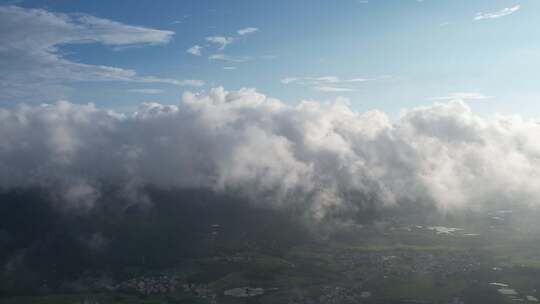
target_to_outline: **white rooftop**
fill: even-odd
[[[498,292],[504,295],[515,295],[519,294],[513,289],[507,288],[500,288],[502,289],[498,289]]]

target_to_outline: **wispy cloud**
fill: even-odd
[[[501,10],[495,12],[491,12],[485,13],[481,12],[477,13],[474,19],[475,20],[477,21],[489,19],[495,19],[510,15],[516,12],[520,9],[520,4],[515,6],[501,9]]]
[[[260,29],[253,27],[248,27],[240,29],[237,32],[238,35],[245,35],[257,32]]]
[[[98,43],[114,47],[121,46],[142,46],[168,43],[172,39],[174,32],[124,24],[110,20],[82,14],[69,14],[55,13],[40,9],[29,9],[13,6],[0,6],[0,42],[1,48],[0,65],[2,69],[0,76],[0,89],[3,93],[2,98],[11,101],[24,101],[38,98],[43,101],[62,97],[59,93],[65,89],[68,83],[79,81],[121,81],[145,83],[162,83],[176,85],[199,85],[203,82],[196,80],[184,80],[138,75],[135,70],[109,66],[88,64],[72,61],[66,58],[60,50],[59,45],[90,43]]]
[[[186,86],[199,87],[204,85],[205,83],[204,81],[196,79],[186,79],[182,80],[166,78],[144,77],[143,76],[139,82],[152,83],[164,83],[179,86]]]
[[[233,66],[227,66],[222,68],[225,70],[236,70],[237,68]]]
[[[149,76],[138,76],[134,77],[127,77],[115,79],[113,80],[119,80],[131,82],[146,83],[159,83],[172,85],[177,86],[188,86],[199,87],[205,85],[204,81],[195,79],[185,79],[181,80],[172,78],[168,78]]]
[[[221,50],[225,49],[227,45],[231,44],[234,40],[235,39],[231,37],[219,36],[212,36],[210,37],[206,37],[206,40],[211,43],[216,44],[218,45],[220,50]]]
[[[439,101],[460,100],[464,101],[469,100],[483,100],[492,98],[492,96],[488,96],[481,93],[475,92],[455,92],[446,96],[434,97],[433,97],[428,100]]]
[[[355,91],[358,87],[358,85],[365,82],[372,81],[376,80],[381,78],[358,78],[342,79],[336,76],[324,76],[320,77],[288,77],[281,79],[281,83],[287,85],[291,84],[295,84],[304,86],[309,87],[315,90],[323,92],[348,92]]]
[[[191,15],[189,15],[187,14],[183,16],[179,19],[172,21],[171,24],[181,24],[185,22]]]
[[[322,92],[350,92],[355,90],[352,88],[341,87],[329,86],[316,86],[312,88],[314,89]]]
[[[195,56],[201,56],[202,50],[204,48],[198,45],[195,45],[190,48],[186,50],[186,52]]]
[[[132,89],[127,91],[137,93],[150,94],[161,94],[163,91],[161,89],[147,88],[143,88],[139,89]]]
[[[202,46],[197,44],[186,50],[186,52],[195,56],[202,56],[202,49],[207,49],[212,50],[211,45],[217,45],[218,50],[221,51],[225,50],[226,47],[231,44],[237,40],[242,36],[255,33],[259,31],[259,29],[255,27],[245,27],[237,30],[237,37],[221,36],[211,36],[204,38],[207,43]],[[222,53],[216,53],[218,54],[213,54],[208,57],[211,60],[217,60],[237,63],[244,62],[248,61],[252,59],[251,57],[244,57],[227,55]]]
[[[231,56],[223,54],[212,54],[214,55],[210,55],[209,58],[211,60],[217,60],[231,62],[239,63],[248,61],[252,58],[248,57],[242,56]]]

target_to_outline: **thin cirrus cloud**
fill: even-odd
[[[355,91],[358,87],[358,85],[365,82],[377,80],[377,78],[358,78],[342,79],[336,76],[324,76],[320,77],[288,77],[281,79],[281,83],[285,85],[295,84],[298,85],[311,88],[311,89],[322,92],[350,92]]]
[[[0,64],[4,72],[0,75],[0,88],[6,101],[22,101],[49,100],[63,97],[63,92],[67,90],[69,83],[88,81],[121,81],[139,83],[159,83],[180,86],[201,86],[202,80],[183,80],[153,76],[140,76],[135,70],[109,66],[80,63],[65,58],[59,47],[61,45],[97,43],[113,47],[126,46],[141,46],[167,44],[172,38],[175,32],[129,25],[88,15],[55,13],[42,9],[30,9],[13,6],[0,6]]]
[[[175,20],[170,23],[173,25],[177,24],[181,24],[183,23],[190,17],[192,16],[187,14],[183,16],[179,19]]]
[[[481,12],[477,13],[474,19],[475,20],[477,21],[491,19],[495,19],[507,16],[512,14],[518,11],[521,7],[520,5],[516,5],[516,6],[504,8],[498,11],[485,13]]]
[[[131,92],[136,93],[149,94],[161,94],[163,91],[161,89],[149,88],[143,88],[139,89],[132,89],[128,91]]]
[[[341,87],[329,86],[323,86],[325,85],[321,86],[314,87],[315,90],[322,92],[351,92],[355,90],[352,88]]]
[[[492,98],[492,96],[488,96],[481,93],[475,92],[455,92],[445,96],[433,97],[428,100],[437,101],[444,101],[459,100],[463,101],[474,100],[484,100]]]
[[[236,63],[240,63],[249,61],[251,59],[250,57],[242,56],[231,56],[223,54],[214,54],[209,56],[209,59],[212,60],[229,62]]]
[[[259,31],[258,28],[252,27],[248,27],[240,29],[237,32],[237,34],[242,36],[245,35],[257,32]]]

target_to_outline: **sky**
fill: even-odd
[[[305,100],[331,101],[344,97],[355,111],[381,110],[394,117],[404,109],[450,100],[463,100],[479,114],[505,113],[533,117],[540,117],[540,88],[537,84],[537,72],[540,68],[540,19],[540,0],[350,0],[328,1],[317,0],[231,1],[192,0],[178,1],[63,1],[25,0],[21,1],[0,1],[0,107],[11,107],[23,103],[33,105],[65,100],[78,104],[94,103],[97,107],[129,112],[143,102],[178,104],[184,91],[207,93],[211,88],[222,87],[231,90],[250,88],[293,105]]]

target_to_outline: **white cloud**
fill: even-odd
[[[363,210],[367,201],[382,209],[408,202],[443,210],[472,209],[539,205],[540,189],[540,123],[515,116],[483,117],[475,114],[465,103],[458,101],[439,103],[407,110],[394,122],[381,111],[355,112],[343,102],[326,103],[308,102],[290,105],[248,89],[230,92],[218,87],[205,94],[185,94],[180,105],[144,104],[134,113],[117,113],[87,105],[77,105],[66,102],[45,106],[24,106],[0,110],[0,189],[29,186],[39,186],[51,189],[77,205],[91,206],[91,201],[100,195],[100,184],[130,185],[131,192],[148,185],[170,189],[195,187],[234,192],[244,195],[257,203],[276,207],[296,205],[308,217],[320,219],[337,214],[354,214]]]
[[[221,50],[225,49],[227,45],[231,44],[234,40],[235,39],[231,37],[217,36],[213,36],[211,37],[207,37],[206,39],[207,41],[218,45],[220,50]]]
[[[211,37],[206,37],[206,41],[211,43],[217,45],[219,50],[222,51],[229,45],[233,43],[238,38],[222,36],[209,36]],[[243,62],[249,60],[249,58],[243,57],[239,57],[222,54],[214,54],[209,56],[209,59],[214,60],[220,60],[234,62]],[[240,37],[248,34],[254,33],[258,31],[258,29],[253,27],[247,27],[238,30],[237,33]],[[192,48],[187,51],[197,56],[201,55],[201,47],[194,49]]]
[[[281,79],[281,83],[286,85],[291,84],[295,84],[309,87],[315,90],[323,92],[348,92],[355,91],[358,87],[359,84],[370,81],[376,80],[381,78],[360,78],[342,79],[336,76],[324,76],[320,77],[288,77]]]
[[[81,15],[77,17],[67,17],[64,21],[71,25],[78,26],[73,37],[70,37],[75,40],[66,42],[85,42],[83,43],[94,42],[112,45],[147,44],[160,44],[169,42],[174,34],[174,32],[162,30],[149,29],[149,28],[128,25],[109,20],[87,15]],[[66,18],[66,15],[55,15],[58,17],[62,17]]]
[[[203,47],[202,47],[198,45],[195,45],[190,48],[186,50],[186,52],[195,56],[201,56],[201,54]]]
[[[238,63],[249,61],[251,59],[250,57],[236,56],[231,56],[223,54],[212,54],[214,55],[210,55],[209,58],[211,60],[216,60],[229,62]]]
[[[237,68],[233,66],[227,66],[222,68],[225,70],[236,70]]]
[[[291,77],[287,77],[282,79],[279,81],[283,84],[288,84],[296,82],[298,79],[299,78]]]
[[[112,46],[154,45],[168,43],[172,38],[174,32],[129,25],[109,20],[86,15],[53,13],[42,9],[29,9],[13,6],[0,6],[0,63],[2,70],[0,77],[0,89],[3,93],[2,102],[26,101],[38,99],[47,100],[59,98],[67,83],[77,81],[117,81],[163,83],[177,85],[182,85],[192,83],[180,80],[161,78],[153,76],[140,76],[133,70],[109,66],[88,64],[72,61],[64,57],[59,47],[68,44],[99,43]]]
[[[238,35],[245,35],[257,32],[260,29],[253,27],[248,27],[240,29],[237,32]]]
[[[315,86],[314,89],[318,91],[325,92],[350,92],[355,90],[351,88],[338,87],[328,86]]]
[[[151,94],[161,94],[163,91],[161,89],[147,88],[144,88],[140,89],[131,89],[128,91],[136,93]]]
[[[199,87],[204,85],[205,84],[204,81],[195,79],[187,79],[183,80],[176,80],[172,83],[179,86],[188,86]]]
[[[476,92],[455,92],[453,93],[452,93],[447,96],[443,96],[430,98],[430,100],[438,101],[439,100],[465,100],[463,101],[470,100],[483,100],[492,98],[492,96],[487,96],[483,94]]]
[[[480,12],[476,14],[474,20],[479,21],[479,20],[492,19],[500,18],[506,16],[507,16],[516,12],[520,9],[520,4],[515,6],[501,9],[501,10],[494,12],[484,13]]]

